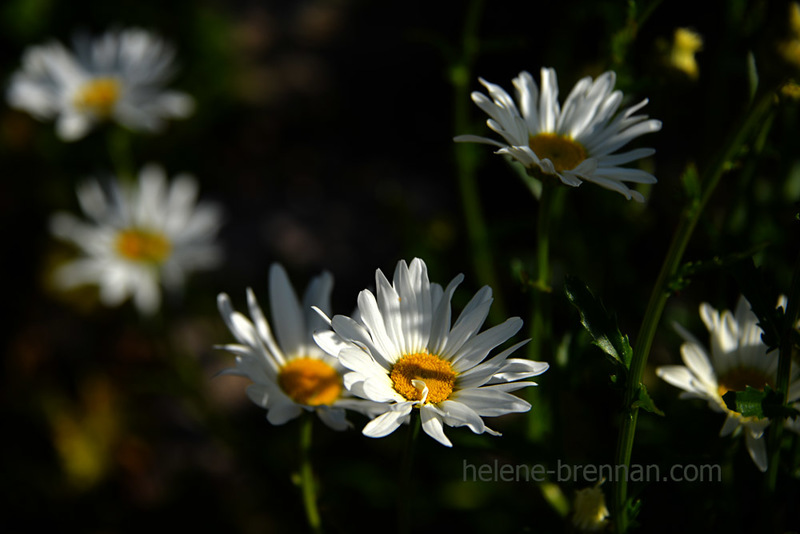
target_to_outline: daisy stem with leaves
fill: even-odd
[[[776,386],[782,404],[786,406],[788,399],[790,378],[793,355],[794,341],[792,333],[800,318],[800,254],[797,255],[795,265],[781,330]],[[784,417],[779,417],[771,427],[769,443],[771,447],[769,461],[769,467],[767,477],[767,488],[769,492],[774,493],[776,486],[782,435],[784,427]]]
[[[310,452],[312,440],[313,426],[313,421],[314,417],[313,413],[307,413],[302,417],[300,433],[300,478],[304,507],[308,523],[310,528],[313,533],[318,534],[322,532],[320,516],[317,508],[316,489],[310,457]]]
[[[533,285],[533,297],[531,323],[531,334],[530,351],[533,358],[539,359],[550,352],[551,338],[550,334],[551,318],[551,308],[550,295],[552,291],[551,284],[550,253],[550,229],[554,218],[558,215],[553,209],[560,186],[553,177],[542,175],[538,214],[536,240],[536,273]],[[548,423],[539,412],[535,413],[529,412],[528,431],[529,438],[535,441],[540,440],[548,430]],[[532,401],[540,395],[538,391],[533,389],[528,391],[528,398]],[[538,402],[544,402],[539,397]]]
[[[638,416],[638,406],[633,406],[640,394],[642,386],[641,381],[654,336],[667,300],[671,293],[670,286],[679,271],[684,253],[702,212],[722,176],[748,136],[761,124],[772,111],[775,98],[774,91],[767,90],[753,100],[738,128],[733,130],[723,149],[701,178],[698,193],[690,197],[680,216],[679,222],[651,294],[633,350],[633,356],[625,387],[622,422],[617,444],[616,465],[625,465],[629,470]],[[613,503],[615,531],[620,534],[628,531],[632,503],[628,502],[626,478],[622,477],[615,485]]]

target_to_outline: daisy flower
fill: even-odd
[[[345,416],[345,408],[368,413],[373,407],[373,403],[352,398],[343,386],[342,369],[337,359],[323,352],[313,341],[313,331],[325,328],[325,323],[311,306],[330,314],[330,296],[334,278],[326,272],[312,279],[304,295],[302,305],[295,294],[285,270],[278,264],[272,264],[269,274],[269,286],[271,315],[275,330],[274,336],[251,288],[246,291],[251,320],[234,310],[227,294],[221,293],[218,297],[218,306],[225,323],[239,343],[218,346],[236,355],[236,366],[222,372],[246,377],[254,382],[247,389],[247,394],[253,402],[267,410],[266,418],[272,425],[281,425],[297,417],[304,411],[314,411],[322,421],[335,430],[344,430],[350,426]]]
[[[164,119],[184,118],[192,113],[194,105],[192,98],[184,93],[162,89],[174,72],[174,50],[159,37],[142,29],[132,28],[119,31],[110,31],[92,41],[86,34],[75,38],[75,54],[58,42],[54,41],[27,49],[22,57],[22,68],[13,75],[7,94],[8,101],[11,106],[27,112],[40,120],[55,119],[57,136],[66,141],[73,141],[84,137],[94,125],[102,121],[113,120],[132,130],[158,131],[163,127]]]
[[[398,262],[391,285],[380,269],[376,273],[376,294],[364,289],[358,296],[358,319],[337,315],[330,320],[333,331],[342,344],[333,345],[331,336],[317,335],[317,342],[330,353],[337,354],[341,364],[349,370],[344,376],[344,386],[357,396],[380,403],[382,413],[365,426],[363,433],[370,437],[384,437],[409,420],[413,408],[419,410],[423,431],[448,448],[452,444],[443,431],[443,426],[466,426],[476,434],[487,433],[499,435],[484,424],[482,417],[529,411],[531,404],[509,393],[536,383],[520,380],[541,374],[548,369],[548,363],[507,358],[527,341],[520,342],[484,362],[489,352],[516,334],[523,324],[517,317],[477,334],[487,316],[492,300],[490,287],[483,287],[473,298],[451,327],[451,297],[464,276],[458,275],[445,289],[429,282],[426,264],[421,259],[414,259],[409,266],[403,261]]]
[[[472,99],[490,118],[486,121],[489,128],[502,136],[505,142],[474,135],[455,136],[455,141],[485,143],[499,147],[497,153],[509,155],[536,174],[556,176],[565,184],[576,187],[587,181],[623,194],[627,198],[642,202],[645,198],[638,192],[629,188],[624,182],[652,184],[656,182],[655,177],[645,171],[619,166],[655,154],[652,148],[640,148],[620,153],[614,153],[639,135],[661,130],[661,122],[635,113],[647,103],[647,99],[617,114],[623,96],[620,91],[613,91],[616,75],[613,71],[606,72],[593,81],[591,77],[582,78],[570,92],[562,108],[559,104],[556,74],[553,69],[543,68],[541,72],[541,90],[528,72],[521,72],[513,81],[519,107],[504,89],[483,79],[479,79],[489,92],[489,97],[479,92],[472,92]]]
[[[82,256],[58,268],[54,274],[56,284],[65,290],[88,283],[98,285],[100,301],[106,306],[116,306],[131,296],[140,313],[152,314],[159,308],[161,299],[160,284],[171,291],[182,286],[188,271],[212,268],[220,261],[220,252],[214,241],[221,222],[221,212],[217,204],[197,203],[198,185],[189,175],[178,175],[168,186],[165,171],[152,163],[142,169],[136,182],[132,184],[120,184],[113,180],[106,192],[97,181],[87,181],[78,187],[77,195],[81,208],[90,221],[83,221],[68,213],[56,213],[50,220],[51,232],[58,238],[74,243],[82,252]]]
[[[656,374],[667,382],[684,390],[680,398],[698,398],[706,401],[712,410],[727,414],[719,436],[726,436],[743,428],[749,454],[756,465],[762,472],[766,471],[768,462],[765,442],[762,438],[764,431],[771,421],[766,418],[745,417],[727,408],[721,396],[730,391],[744,391],[747,385],[762,390],[767,384],[774,388],[777,376],[778,351],[767,352],[767,346],[761,341],[762,330],[758,325],[758,320],[746,299],[741,296],[734,315],[726,309],[721,314],[705,302],[700,307],[700,315],[710,333],[711,345],[710,358],[703,345],[694,336],[679,325],[675,327],[686,342],[681,347],[681,355],[685,366],[673,365],[657,367]],[[790,402],[800,399],[800,382],[796,366],[793,366],[788,398]]]

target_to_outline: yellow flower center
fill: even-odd
[[[123,257],[135,261],[155,263],[161,263],[168,257],[172,247],[170,241],[162,234],[156,232],[135,228],[120,231],[117,237],[116,242],[116,249]]]
[[[339,398],[342,390],[342,379],[338,372],[328,364],[321,360],[307,357],[302,357],[290,361],[281,368],[278,377],[278,383],[282,390],[296,403],[308,406],[331,405]]]
[[[553,164],[557,172],[573,169],[586,159],[587,155],[585,148],[580,144],[570,138],[550,133],[540,133],[529,138],[529,145],[532,151],[541,159],[549,159]]]
[[[452,369],[451,364],[437,356],[424,352],[402,356],[393,366],[390,375],[394,389],[408,401],[423,401],[423,388],[428,387],[428,394],[425,403],[438,403],[448,399],[453,390],[456,374]]]
[[[92,112],[101,117],[105,118],[111,115],[112,110],[120,95],[121,89],[121,85],[118,80],[111,78],[96,78],[81,86],[74,98],[74,104],[79,110],[84,111]]]
[[[757,389],[762,389],[771,382],[768,376],[760,370],[744,367],[738,367],[727,372],[718,378],[718,392],[721,397],[729,391],[744,391],[747,385]]]

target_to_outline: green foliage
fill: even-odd
[[[723,399],[729,409],[737,412],[746,417],[767,418],[773,419],[780,417],[795,417],[800,415],[800,411],[788,405],[783,404],[782,399],[782,395],[777,391],[766,385],[763,391],[749,386],[743,391],[729,391],[723,395]]]
[[[768,243],[761,243],[745,251],[732,253],[722,257],[715,256],[707,260],[689,262],[685,262],[669,282],[667,286],[670,292],[677,292],[685,289],[690,285],[691,281],[694,277],[712,272],[731,268],[739,262],[749,260],[752,264],[752,257],[754,255],[767,247]]]
[[[566,296],[569,300],[579,311],[583,325],[593,338],[593,344],[600,348],[618,368],[625,372],[629,369],[633,354],[627,335],[622,334],[617,325],[616,318],[606,310],[600,299],[596,298],[585,283],[573,276],[567,276],[564,283]]]
[[[637,400],[632,403],[632,409],[641,408],[647,411],[661,416],[665,415],[663,411],[656,407],[645,385],[641,383],[638,391]]]

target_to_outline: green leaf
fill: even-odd
[[[621,366],[626,371],[630,368],[633,352],[627,336],[620,332],[615,317],[607,312],[601,301],[593,295],[585,283],[573,276],[567,276],[564,283],[566,296],[569,300],[579,311],[583,325],[593,338],[593,343],[609,356],[613,363]]]
[[[632,408],[640,408],[652,413],[662,416],[665,416],[664,412],[655,406],[654,402],[650,396],[645,385],[644,384],[640,384],[636,400],[632,403]]]
[[[745,391],[728,391],[723,395],[723,399],[727,407],[731,410],[738,412],[744,416],[762,418],[764,417],[762,403],[765,393],[748,385]]]
[[[729,409],[738,412],[746,417],[767,418],[773,419],[780,417],[794,417],[800,415],[800,411],[789,405],[782,404],[782,396],[768,385],[766,385],[763,391],[749,386],[743,391],[728,391],[723,395],[723,399]]]

